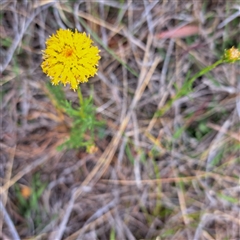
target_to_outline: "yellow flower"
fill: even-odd
[[[88,82],[88,78],[94,76],[98,69],[98,62],[100,58],[99,51],[98,47],[92,45],[93,41],[85,33],[81,33],[76,30],[73,33],[70,29],[65,30],[61,29],[47,39],[46,44],[46,48],[43,52],[43,61],[41,66],[44,73],[46,73],[51,79],[52,84],[56,86],[60,82],[65,85],[70,84],[72,89],[75,91],[80,83]]]
[[[91,146],[87,146],[87,153],[93,154],[97,152],[98,151],[98,147],[94,145],[89,145]]]
[[[233,47],[227,50],[225,50],[224,59],[228,62],[234,62],[238,60],[240,60],[240,52],[237,48]]]

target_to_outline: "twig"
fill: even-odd
[[[62,239],[62,235],[63,235],[66,228],[67,223],[68,221],[73,208],[75,200],[75,197],[76,191],[74,191],[67,207],[66,211],[64,212],[64,216],[58,230],[56,234],[52,239],[58,240]]]

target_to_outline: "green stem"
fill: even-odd
[[[213,69],[222,63],[226,62],[222,59],[218,60],[218,61],[211,65],[206,67],[197,73],[191,78],[187,81],[186,82],[174,97],[168,101],[168,102],[163,108],[158,111],[156,115],[158,116],[158,117],[163,115],[164,113],[170,109],[174,102],[175,101],[183,96],[186,92],[186,88],[188,88],[190,91],[191,93],[192,89],[192,85],[195,80],[199,77],[205,74]]]
[[[80,112],[80,116],[83,117],[84,117],[83,104],[83,98],[80,85],[79,84],[79,88],[77,90],[78,98],[79,98]]]
[[[191,85],[192,85],[195,80],[199,77],[205,74],[210,71],[216,67],[220,64],[224,62],[224,61],[225,60],[221,59],[219,60],[213,64],[209,66],[206,67],[199,72],[194,75],[189,81],[188,79],[188,84]]]

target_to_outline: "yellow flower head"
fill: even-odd
[[[98,69],[98,62],[100,58],[99,51],[98,47],[92,45],[93,41],[85,33],[81,33],[76,30],[73,33],[70,29],[65,30],[61,29],[47,39],[46,44],[46,48],[43,52],[43,61],[41,66],[44,73],[46,73],[51,79],[53,85],[57,85],[60,82],[65,85],[70,84],[72,89],[75,91],[80,83],[88,82],[88,78],[94,76]]]
[[[232,63],[236,61],[240,60],[240,52],[237,48],[233,47],[227,50],[225,50],[224,59],[228,62],[232,62]]]
[[[97,152],[98,151],[98,147],[94,145],[89,145],[91,146],[87,146],[87,153],[93,154]]]

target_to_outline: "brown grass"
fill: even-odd
[[[0,4],[1,74],[1,101],[0,210],[0,239],[54,239],[75,240],[114,239],[211,240],[240,240],[240,132],[239,128],[240,108],[240,72],[239,63],[222,65],[195,81],[192,91],[186,89],[186,95],[175,101],[170,109],[162,117],[156,114],[167,106],[169,99],[173,98],[186,80],[188,74],[192,75],[219,59],[225,48],[239,47],[240,6],[238,1],[142,1],[54,1],[50,0],[28,1],[12,1],[2,0]],[[103,138],[96,136],[95,142],[98,148],[97,153],[89,154],[83,149],[58,151],[57,147],[68,138],[71,119],[57,107],[56,101],[45,85],[50,81],[41,71],[41,50],[45,48],[45,39],[59,28],[76,28],[80,31],[86,31],[82,21],[101,39],[101,58],[98,75],[82,86],[84,97],[89,95],[93,86],[98,119],[107,122]],[[67,99],[78,104],[77,93],[64,88]],[[138,73],[132,74],[121,62]]]

